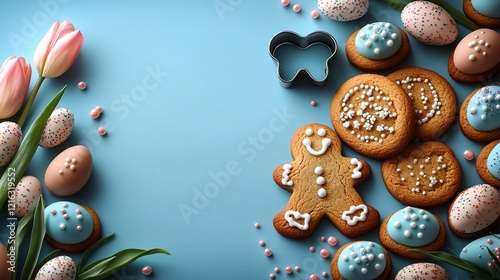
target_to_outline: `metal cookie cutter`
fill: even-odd
[[[337,43],[333,36],[326,32],[322,31],[315,31],[305,36],[301,36],[293,31],[283,31],[276,34],[271,40],[269,44],[269,53],[271,57],[275,62],[277,66],[277,72],[280,82],[283,87],[290,87],[296,79],[302,77],[309,78],[317,85],[323,85],[327,80],[329,73],[329,63],[331,59],[335,54],[337,50]],[[292,78],[288,80],[282,77],[279,60],[275,56],[276,49],[286,44],[290,44],[300,49],[306,49],[315,44],[321,44],[325,46],[329,49],[330,55],[326,60],[325,65],[325,74],[324,78],[319,80],[314,78],[306,68],[300,68]]]

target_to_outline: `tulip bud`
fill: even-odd
[[[31,67],[23,57],[9,56],[4,62],[0,69],[0,119],[10,118],[17,113],[23,104],[28,90],[31,78]]]
[[[68,21],[64,21],[61,23],[57,20],[40,42],[35,51],[34,62],[36,69],[40,75],[46,78],[55,78],[65,73],[75,61],[81,49],[83,42],[83,36],[80,31],[76,31],[73,25]]]

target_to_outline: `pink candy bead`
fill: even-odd
[[[82,81],[77,84],[78,88],[82,90],[86,89],[86,83]]]
[[[464,158],[469,161],[473,160],[475,156],[473,151],[471,150],[465,150],[463,154]]]
[[[293,271],[291,267],[287,266],[285,269],[286,274],[291,274]]]
[[[265,255],[269,257],[272,256],[273,253],[271,249],[267,248],[264,250]]]
[[[295,266],[295,271],[299,272],[301,269],[299,266]]]
[[[275,279],[275,275],[271,273],[269,277],[271,278],[269,279]]]
[[[338,242],[337,238],[333,236],[329,236],[327,241],[329,245],[334,246],[336,246]]]
[[[319,280],[320,279],[318,275],[314,274],[310,275],[310,278],[308,279],[313,280]]]
[[[314,252],[315,251],[315,247],[314,246],[310,246],[309,249],[310,252]]]
[[[281,5],[285,7],[289,5],[289,0],[281,0]]]
[[[254,226],[257,230],[258,229],[260,228],[260,224],[259,223],[255,223]]]
[[[97,106],[97,107],[91,110],[90,113],[90,117],[94,119],[95,119],[99,118],[101,113],[102,113],[103,110],[101,106]]]
[[[311,106],[316,106],[317,105],[316,101],[313,100],[310,102]]]
[[[151,266],[144,266],[142,269],[142,273],[145,275],[149,275],[152,274],[153,271]]]
[[[279,267],[275,267],[274,270],[276,273],[279,273],[280,271]]]
[[[259,245],[261,246],[265,246],[265,241],[261,240],[260,242],[259,240]]]
[[[330,252],[328,250],[324,249],[323,248],[320,252],[320,255],[321,257],[326,259],[327,258],[330,256]]]
[[[323,277],[328,277],[328,273],[325,271],[322,273]]]
[[[312,12],[311,10],[311,16],[313,19],[317,19],[319,16],[319,12],[317,10],[313,10]]]
[[[295,4],[293,7],[293,11],[296,12],[300,12],[301,8],[299,4]]]
[[[103,136],[106,135],[107,131],[106,128],[102,127],[99,127],[97,131],[98,131],[99,135]]]

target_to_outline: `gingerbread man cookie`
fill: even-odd
[[[273,179],[279,186],[292,193],[285,209],[278,213],[273,220],[273,224],[278,233],[284,236],[297,239],[309,237],[315,230],[324,216],[330,220],[345,237],[355,237],[371,231],[379,225],[380,215],[378,211],[365,203],[354,188],[370,177],[371,169],[367,162],[359,159],[343,157],[341,153],[341,140],[332,129],[324,125],[318,124],[308,124],[298,129],[293,136],[291,142],[291,150],[293,161],[279,166],[274,170]]]

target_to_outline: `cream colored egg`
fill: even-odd
[[[8,252],[5,246],[1,243],[0,244],[0,279],[11,279],[12,269],[14,269],[14,263],[10,261],[10,257],[8,256]]]
[[[414,38],[423,43],[431,45],[447,45],[455,41],[458,35],[455,19],[443,8],[429,1],[412,1],[404,7],[401,13],[401,20],[406,31]]]
[[[47,121],[46,125],[43,131],[41,139],[39,143],[40,146],[46,148],[54,147],[62,143],[71,135],[74,125],[74,116],[72,112],[65,108],[60,108],[53,111],[53,112]]]
[[[67,256],[59,256],[50,260],[42,266],[35,276],[35,280],[72,280],[76,278],[76,265],[74,261],[71,257]]]
[[[369,0],[318,0],[317,3],[318,10],[324,15],[329,18],[338,21],[350,21],[358,19],[365,15],[367,13],[369,6]]]
[[[40,181],[36,177],[32,176],[23,176],[19,181],[16,187],[15,194],[15,212],[17,217],[22,217],[35,209],[40,196],[42,193],[42,187]]]
[[[18,149],[21,142],[22,134],[21,127],[16,123],[8,121],[0,122],[0,166],[4,166],[10,162],[16,153]]]
[[[397,280],[413,279],[428,280],[432,280],[436,279],[445,280],[449,279],[449,276],[445,269],[437,264],[425,262],[418,262],[420,263],[415,263],[404,267],[399,271],[394,279]]]
[[[76,145],[78,146],[73,146],[63,151],[53,159],[53,160],[48,166],[45,173],[44,181],[47,188],[53,194],[60,196],[69,196],[79,191],[87,182],[91,174],[92,168],[92,156],[88,148],[82,145]]]

